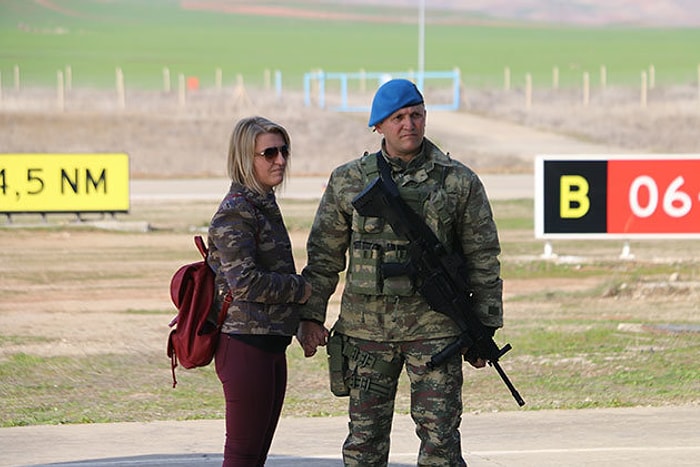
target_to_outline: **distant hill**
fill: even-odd
[[[587,26],[613,26],[672,27],[700,27],[700,0],[467,0],[426,0],[426,14],[433,10],[449,10],[472,13],[486,18],[499,20]],[[418,8],[419,0],[331,0],[334,4],[363,5],[393,5],[408,8],[413,7]]]

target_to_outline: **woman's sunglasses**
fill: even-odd
[[[283,145],[275,148],[275,146],[266,148],[261,152],[256,155],[263,156],[267,161],[272,162],[277,156],[279,152],[285,160],[289,157],[290,153],[288,145]]]

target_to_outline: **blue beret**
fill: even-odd
[[[368,126],[372,127],[381,122],[398,110],[406,107],[420,104],[424,102],[423,97],[413,82],[405,79],[392,79],[379,87],[373,99]]]

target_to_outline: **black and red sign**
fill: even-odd
[[[536,233],[537,237],[610,236],[637,237],[642,236],[700,236],[700,155],[659,155],[653,156],[545,156],[538,158],[536,168]]]

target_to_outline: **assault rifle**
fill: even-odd
[[[448,253],[444,246],[431,229],[401,197],[397,187],[390,174],[390,168],[382,155],[377,156],[380,173],[351,203],[361,216],[382,217],[390,224],[396,235],[402,236],[410,242],[407,246],[408,259],[406,263],[396,264],[383,264],[382,271],[385,277],[408,275],[432,309],[448,316],[457,324],[461,334],[457,339],[431,358],[428,367],[435,368],[464,348],[469,348],[468,354],[485,360],[494,367],[520,407],[526,404],[499,363],[499,359],[512,348],[509,343],[500,349],[492,338],[492,333],[475,315],[473,302],[474,298],[467,281],[467,265],[459,253]]]

